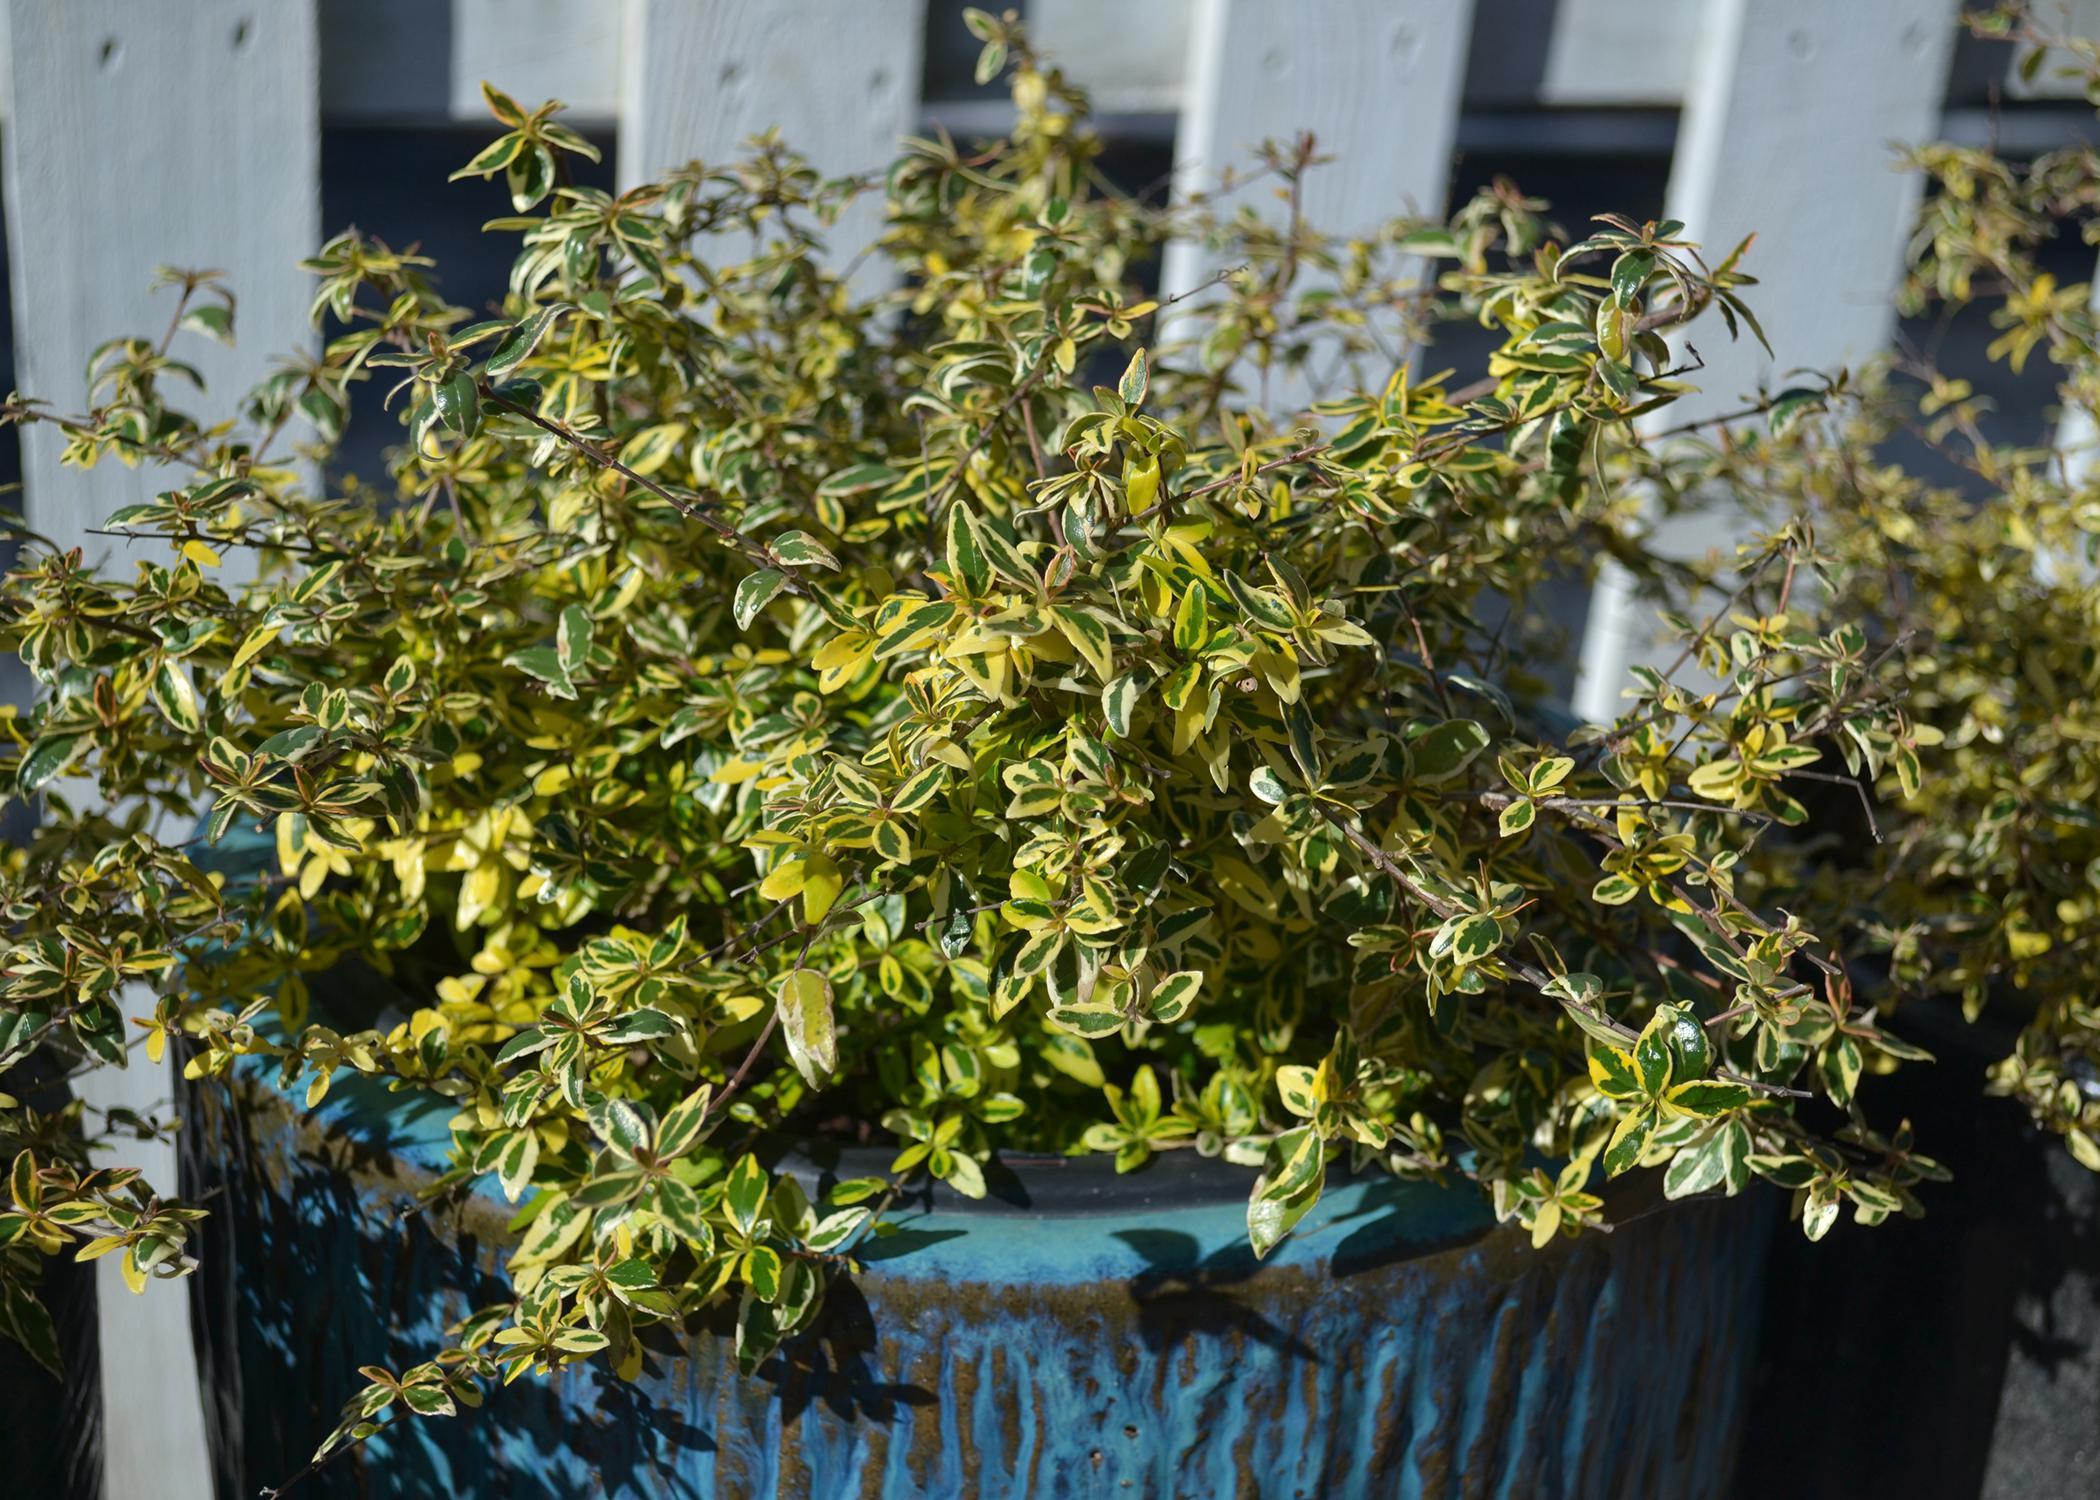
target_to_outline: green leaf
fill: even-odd
[[[1414,780],[1432,784],[1447,781],[1466,769],[1490,743],[1489,733],[1476,720],[1448,720],[1407,741]]]
[[[1698,766],[1688,776],[1687,785],[1694,794],[1710,801],[1733,802],[1745,769],[1740,761],[1730,756]]]
[[[1723,1185],[1726,1178],[1726,1128],[1716,1128],[1706,1133],[1697,1144],[1680,1151],[1671,1160],[1664,1174],[1664,1194],[1673,1200],[1711,1191]]]
[[[649,1122],[633,1102],[617,1098],[603,1098],[593,1103],[588,1110],[588,1118],[594,1134],[624,1157],[633,1158],[649,1145],[653,1132]]]
[[[486,377],[493,385],[505,381],[531,354],[558,316],[567,309],[567,304],[557,303],[539,309],[517,323],[498,342],[487,359],[484,367]]]
[[[1659,1010],[1641,1032],[1633,1049],[1635,1068],[1643,1092],[1652,1098],[1662,1095],[1669,1085],[1673,1068],[1673,1056],[1669,1045],[1671,1024],[1670,1006]]]
[[[1498,830],[1503,837],[1510,837],[1526,831],[1535,821],[1536,805],[1529,797],[1516,799],[1502,809],[1498,819]]]
[[[1623,1117],[1612,1135],[1602,1158],[1608,1176],[1618,1176],[1636,1166],[1653,1129],[1654,1116],[1650,1110],[1642,1108]]]
[[[1118,395],[1126,402],[1133,406],[1142,405],[1148,390],[1149,376],[1146,349],[1140,347],[1134,351],[1128,364],[1118,383]]]
[[[1052,608],[1051,614],[1057,629],[1105,683],[1114,676],[1112,645],[1106,625],[1091,611],[1081,606],[1057,605]]]
[[[182,317],[180,326],[186,330],[197,332],[219,343],[229,345],[233,343],[234,316],[232,307],[219,303],[199,303],[188,308]]]
[[[525,1026],[506,1042],[496,1054],[495,1063],[499,1067],[519,1057],[538,1052],[552,1046],[560,1033],[544,1030],[537,1026]]]
[[[1748,1159],[1748,1166],[1760,1176],[1784,1189],[1795,1190],[1805,1187],[1818,1177],[1818,1169],[1814,1162],[1802,1157],[1752,1154]]]
[[[151,696],[157,708],[177,730],[187,734],[201,733],[202,723],[196,698],[187,674],[175,662],[163,660],[156,670],[152,681]]]
[[[569,700],[575,699],[576,692],[559,654],[553,647],[530,647],[505,657],[505,664],[542,682],[554,697]]]
[[[266,739],[256,748],[255,755],[258,760],[276,760],[295,765],[324,742],[325,732],[319,725],[306,724],[292,727]]]
[[[733,614],[738,629],[747,630],[756,616],[786,585],[786,575],[779,570],[767,568],[751,573],[742,579],[734,593]]]
[[[880,463],[859,463],[836,471],[826,477],[818,486],[817,494],[822,497],[843,497],[873,489],[887,487],[901,477],[898,471]]]
[[[776,990],[782,1033],[797,1071],[812,1085],[822,1084],[837,1068],[838,1062],[832,986],[823,972],[799,967],[784,976]]]
[[[893,811],[904,812],[916,811],[930,801],[946,783],[947,771],[943,765],[934,763],[924,767],[908,778],[891,797],[889,805]]]
[[[787,567],[817,567],[835,571],[839,569],[838,561],[832,552],[804,531],[788,531],[773,539],[770,545],[771,555]]]
[[[563,609],[558,622],[556,651],[564,674],[572,677],[586,662],[592,641],[593,627],[589,612],[581,604],[570,604]]]
[[[704,1084],[666,1112],[658,1126],[656,1148],[659,1157],[666,1160],[675,1159],[686,1154],[704,1138],[709,1129],[709,1115],[713,1092],[711,1086]]]
[[[480,401],[475,379],[469,372],[461,371],[441,382],[433,389],[431,397],[437,416],[445,425],[463,436],[472,436],[480,427]]]
[[[404,1388],[400,1397],[411,1410],[422,1416],[443,1416],[456,1414],[456,1408],[447,1390],[440,1386],[418,1385]]]
[[[1476,962],[1492,954],[1501,943],[1504,935],[1500,921],[1491,914],[1475,914],[1460,921],[1453,933],[1451,948],[1456,959],[1462,963]]]
[[[507,168],[524,144],[523,138],[514,131],[500,137],[477,153],[467,164],[448,175],[448,181],[457,181],[472,177],[488,177]]]
[[[1741,1107],[1749,1102],[1752,1093],[1745,1085],[1715,1080],[1701,1079],[1674,1085],[1664,1097],[1668,1103],[1678,1109],[1695,1115],[1710,1117]]]
[[[920,644],[924,637],[956,619],[957,610],[955,604],[943,601],[928,603],[909,610],[885,626],[874,652],[875,659],[886,660]]]
[[[509,1143],[499,1155],[496,1168],[502,1190],[507,1201],[515,1202],[529,1183],[538,1161],[540,1150],[538,1132],[530,1127],[513,1132]]]
[[[1172,1024],[1182,1019],[1193,1004],[1202,986],[1202,971],[1184,970],[1169,973],[1154,988],[1150,1001],[1150,1008],[1154,1020],[1162,1024]]]
[[[1834,1189],[1826,1190],[1825,1185],[1819,1184],[1811,1189],[1803,1209],[1802,1223],[1805,1237],[1812,1242],[1820,1241],[1835,1223],[1840,1205]]]
[[[968,505],[958,501],[949,507],[946,536],[946,558],[948,570],[965,598],[980,598],[989,592],[993,577],[993,569],[985,551],[979,527]]]
[[[1591,899],[1602,905],[1609,906],[1625,905],[1640,894],[1641,887],[1627,876],[1615,874],[1600,879],[1591,890]]]
[[[1042,577],[1024,558],[1016,544],[1003,528],[1003,523],[995,518],[972,516],[976,540],[983,550],[987,559],[997,572],[1024,590],[1034,594],[1043,587]]]
[[[1824,391],[1791,387],[1773,398],[1768,413],[1768,424],[1774,435],[1783,435],[1807,414],[1827,409],[1828,397]]]
[[[1841,1035],[1823,1049],[1820,1061],[1820,1069],[1825,1089],[1834,1103],[1843,1106],[1851,1102],[1863,1069],[1863,1055],[1857,1043],[1851,1036]]]
[[[1253,769],[1249,777],[1249,789],[1255,797],[1272,806],[1280,806],[1293,795],[1293,789],[1273,767],[1262,763]]]
[[[1114,1034],[1124,1027],[1126,1019],[1122,1012],[1109,1006],[1096,1004],[1082,1005],[1054,1005],[1045,1015],[1046,1021],[1053,1026],[1078,1038],[1097,1040]],[[1052,950],[1053,954],[1062,942],[1060,938]]]
[[[1225,573],[1226,589],[1240,609],[1258,626],[1273,631],[1288,631],[1294,628],[1296,619],[1287,603],[1272,591],[1251,584],[1229,569]]]
[[[640,1008],[620,1016],[594,1031],[599,1040],[611,1045],[631,1045],[639,1042],[662,1039],[677,1035],[678,1025],[669,1015],[653,1008]]]
[[[1105,723],[1110,734],[1118,738],[1127,738],[1130,733],[1131,716],[1147,680],[1146,672],[1141,668],[1117,677],[1103,689],[1102,698]]]
[[[743,1259],[743,1274],[754,1295],[764,1302],[771,1303],[778,1299],[782,1274],[782,1262],[778,1251],[769,1246],[759,1245],[748,1251]]]
[[[763,1211],[770,1186],[770,1177],[754,1156],[745,1153],[731,1168],[724,1185],[724,1206],[740,1233],[750,1234]]]
[[[966,1197],[982,1200],[986,1195],[987,1189],[980,1164],[972,1157],[960,1151],[953,1151],[948,1154],[947,1170],[942,1179],[948,1186]]]
[[[1318,1068],[1303,1064],[1287,1064],[1278,1068],[1276,1078],[1279,1097],[1284,1106],[1292,1115],[1302,1119],[1311,1119],[1316,1115],[1319,1105],[1317,1090]]]
[[[24,795],[33,794],[65,770],[88,744],[88,737],[82,733],[47,737],[35,741],[23,757],[17,772],[18,786]]]
[[[1634,250],[1621,255],[1613,264],[1611,277],[1614,299],[1623,307],[1631,304],[1638,295],[1646,279],[1655,267],[1655,255],[1652,251]]]
[[[1282,1133],[1270,1145],[1264,1159],[1264,1168],[1249,1200],[1248,1223],[1250,1242],[1258,1258],[1265,1258],[1319,1200],[1324,1181],[1325,1149],[1317,1133],[1307,1126]]]
[[[880,857],[894,864],[905,864],[911,862],[913,851],[909,833],[901,823],[893,819],[885,819],[873,825],[873,846]]]
[[[864,1207],[850,1207],[837,1210],[823,1217],[802,1239],[808,1249],[820,1253],[834,1253],[841,1249],[871,1217],[871,1210]],[[841,1201],[835,1189],[830,1201]]]
[[[1656,1021],[1663,1026],[1666,1042],[1672,1057],[1672,1077],[1683,1082],[1702,1077],[1709,1071],[1712,1060],[1711,1043],[1706,1029],[1686,1006],[1668,1005],[1657,1008]]]
[[[1199,582],[1192,582],[1183,593],[1174,615],[1173,638],[1177,650],[1189,654],[1197,653],[1209,639],[1207,589]]]
[[[1613,1099],[1635,1098],[1643,1092],[1642,1084],[1631,1053],[1609,1044],[1591,1046],[1587,1051],[1589,1074],[1600,1092]]]

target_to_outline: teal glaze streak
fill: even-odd
[[[1265,1266],[1246,1249],[1242,1204],[1053,1218],[939,1212],[896,1215],[901,1233],[869,1248],[867,1272],[836,1298],[825,1336],[749,1383],[728,1372],[725,1346],[699,1335],[692,1360],[657,1354],[632,1388],[591,1369],[494,1393],[489,1408],[459,1420],[409,1423],[309,1482],[315,1494],[430,1496],[1085,1495],[1701,1495],[1725,1490],[1763,1255],[1766,1204],[1682,1207],[1538,1257],[1513,1245],[1472,1190],[1377,1182],[1341,1183]],[[222,1492],[243,1495],[298,1468],[368,1360],[403,1367],[441,1346],[443,1323],[500,1295],[500,1204],[481,1194],[477,1222],[440,1236],[397,1217],[411,1191],[446,1164],[450,1107],[343,1075],[307,1129],[252,1064],[241,1111],[200,1098],[191,1167],[229,1189],[209,1231],[205,1346],[217,1369]]]
[[[823,1332],[749,1382],[735,1376],[724,1341],[700,1332],[687,1360],[668,1341],[632,1387],[591,1368],[494,1392],[483,1411],[407,1424],[305,1482],[315,1496],[745,1499],[762,1496],[1706,1496],[1726,1493],[1762,1271],[1767,1200],[1673,1206],[1537,1255],[1490,1221],[1476,1191],[1378,1180],[1338,1184],[1267,1264],[1253,1261],[1240,1203],[1106,1215],[900,1213],[898,1234],[869,1246],[866,1272],[834,1296]],[[302,1131],[299,1111],[250,1067],[233,1108],[207,1092],[191,1103],[193,1188],[219,1182],[202,1301],[224,1494],[247,1494],[298,1469],[369,1361],[401,1368],[441,1346],[443,1323],[501,1296],[500,1200],[478,1194],[470,1217],[443,1234],[397,1218],[414,1187],[443,1165],[450,1108],[345,1077]]]

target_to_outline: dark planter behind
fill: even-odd
[[[103,1500],[103,1438],[96,1264],[77,1262],[71,1248],[39,1260],[39,1292],[54,1326],[64,1369],[63,1376],[54,1375],[9,1338],[0,1335],[0,1472],[8,1480],[0,1493],[46,1500]],[[0,1089],[26,1097],[39,1109],[57,1109],[67,1100],[66,1085],[55,1078],[64,1064],[48,1052],[37,1054],[0,1078]]]
[[[101,1500],[103,1493],[102,1430],[95,1267],[60,1254],[45,1261],[41,1295],[55,1322],[66,1366],[63,1380],[52,1375],[12,1341],[0,1337],[0,1412],[4,1412],[4,1457],[0,1457],[0,1470],[8,1477],[5,1493],[42,1500]]]
[[[1814,1500],[1886,1494],[1912,1500],[2020,1500],[2100,1494],[2100,1180],[2072,1161],[2059,1139],[2036,1132],[2016,1103],[1982,1096],[1987,1064],[2011,1048],[2011,1035],[1964,1026],[1953,1015],[1922,1006],[1898,1012],[1897,1025],[1939,1059],[1868,1082],[1868,1107],[1883,1117],[1913,1120],[1921,1148],[1950,1167],[1953,1182],[1923,1189],[1926,1217],[1866,1230],[1842,1221],[1822,1244],[1808,1245],[1795,1226],[1781,1226],[1767,1283],[1760,1357],[1748,1415],[1737,1494],[1792,1494]]]
[[[1244,1242],[1244,1174],[1171,1159],[1118,1182],[1096,1161],[1031,1167],[1000,1186],[1013,1203],[963,1209],[951,1198],[897,1215],[904,1232],[870,1245],[868,1273],[834,1295],[821,1330],[749,1382],[703,1334],[694,1360],[655,1356],[634,1386],[588,1369],[552,1385],[522,1380],[463,1418],[411,1423],[305,1481],[312,1493],[355,1496],[1318,1495],[1695,1496],[1726,1493],[1747,1373],[1770,1199],[1690,1204],[1637,1213],[1616,1232],[1532,1253],[1467,1190],[1363,1181],[1338,1186],[1271,1262],[1257,1266]],[[189,1109],[192,1186],[221,1185],[199,1294],[222,1494],[247,1495],[300,1469],[368,1361],[401,1367],[438,1347],[442,1322],[497,1298],[506,1206],[477,1194],[437,1233],[399,1211],[442,1156],[446,1111],[350,1082],[311,1116],[252,1078],[232,1096],[202,1090]]]

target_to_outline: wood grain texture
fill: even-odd
[[[1443,211],[1472,11],[1470,0],[1337,0],[1309,6],[1272,5],[1262,0],[1199,0],[1190,39],[1191,59],[1176,148],[1176,186],[1181,192],[1212,191],[1227,168],[1246,169],[1263,139],[1289,140],[1302,130],[1314,132],[1320,151],[1336,159],[1310,173],[1304,194],[1304,215],[1315,225],[1341,232],[1361,230],[1408,211]],[[1168,251],[1162,284],[1171,295],[1186,291],[1216,270],[1215,255],[1199,243],[1179,243]],[[1231,196],[1279,213],[1271,179]]]
[[[75,412],[85,405],[84,367],[93,347],[116,334],[158,335],[172,317],[173,293],[148,290],[159,264],[223,269],[239,298],[235,349],[184,336],[181,352],[202,370],[209,388],[193,410],[226,414],[277,353],[309,344],[309,280],[295,265],[319,240],[317,28],[312,0],[187,0],[182,6],[149,6],[115,0],[6,0],[12,116],[4,141],[19,388]],[[209,1482],[185,1288],[161,1284],[131,1296],[112,1257],[98,1264],[107,1490],[112,1499],[209,1500]],[[88,472],[60,468],[58,435],[46,427],[23,432],[26,515],[39,531],[107,556],[116,544],[87,532],[118,505],[149,499],[170,476],[108,462]],[[127,1071],[102,1070],[83,1082],[79,1092],[100,1106],[165,1107],[170,1075],[140,1059]],[[172,1148],[132,1143],[111,1163],[137,1165],[172,1191],[176,1173]]]
[[[605,122],[616,116],[622,19],[620,6],[598,0],[320,0],[323,114],[332,122],[382,126],[489,120],[478,86],[486,79],[530,106],[553,97],[565,101],[572,121]]]
[[[214,268],[225,272],[239,300],[236,348],[182,335],[180,352],[203,372],[208,389],[189,409],[226,414],[280,354],[314,343],[307,316],[312,280],[296,266],[319,240],[316,28],[312,1],[188,0],[180,7],[141,6],[117,0],[7,0],[15,113],[4,141],[19,388],[71,412],[84,408],[89,352],[111,336],[159,336],[173,312],[174,293],[150,290],[157,266]],[[26,506],[36,525],[54,538],[106,553],[111,540],[85,534],[111,511],[167,488],[167,476],[110,462],[89,471],[60,469],[58,434],[41,426],[23,432]]]
[[[1959,6],[1952,0],[1850,0],[1838,7],[1815,0],[1718,0],[1705,48],[1697,60],[1666,197],[1669,212],[1717,259],[1750,233],[1759,235],[1744,264],[1760,281],[1748,294],[1774,349],[1769,357],[1748,338],[1731,343],[1716,329],[1700,334],[1703,396],[1672,413],[1671,421],[1731,406],[1773,371],[1854,362],[1882,351],[1894,324],[1893,296],[1923,184],[1917,174],[1900,170],[1899,148],[1931,139],[1936,129]]]
[[[2008,61],[2005,82],[2007,96],[2017,99],[2080,99],[2084,92],[2084,70],[2072,55],[2052,49],[2031,82],[2020,77],[2019,64],[2028,50],[2025,46],[2014,49]],[[2089,38],[2100,36],[2100,0],[2037,0],[2033,7],[2036,29],[2048,33]]]
[[[1700,35],[1712,23],[1715,0],[1557,0],[1539,98],[1541,103],[1559,106],[1661,106],[1682,101]],[[1480,46],[1494,45],[1495,38],[1482,36]]]
[[[1716,262],[1753,231],[1758,237],[1742,264],[1760,283],[1745,292],[1773,347],[1770,356],[1747,334],[1732,342],[1712,319],[1678,349],[1696,348],[1705,368],[1691,378],[1701,389],[1657,418],[1668,425],[1733,409],[1790,370],[1846,366],[1882,352],[1894,327],[1893,297],[1921,191],[1918,175],[1899,170],[1897,147],[1930,139],[1938,123],[1958,7],[1952,0],[1715,0],[1711,23],[1693,71],[1666,198],[1667,209]],[[1573,707],[1584,718],[1606,721],[1617,711],[1629,661],[1656,654],[1647,607],[1632,598],[1624,576],[1608,570],[1594,592]],[[1740,528],[1731,515],[1710,512],[1679,517],[1658,536],[1662,548],[1681,557],[1732,549]]]
[[[916,128],[926,0],[646,0],[626,0],[618,179],[629,186],[697,158],[713,164],[735,160],[747,139],[771,127],[826,174],[843,175],[879,169],[892,158],[900,138]],[[837,260],[847,260],[880,231],[880,197],[865,197],[844,215],[829,237]]]
[[[1329,232],[1357,233],[1404,213],[1442,214],[1445,207],[1472,14],[1472,0],[1335,0],[1308,6],[1271,5],[1260,0],[1198,0],[1175,159],[1177,193],[1215,192],[1230,171],[1244,175],[1265,138],[1285,142],[1308,130],[1328,162],[1308,172],[1302,195],[1305,221]],[[1192,238],[1168,245],[1161,286],[1167,296],[1183,296],[1225,267],[1219,250]],[[1244,202],[1278,222],[1288,216],[1272,177],[1225,192],[1216,205],[1223,213]],[[1305,379],[1282,374],[1266,390],[1266,404],[1279,412],[1299,407],[1318,394]],[[1300,288],[1317,287],[1317,276],[1306,275]]]
[[[1086,88],[1096,109],[1108,113],[1171,111],[1181,102],[1196,0],[1059,0],[1031,0],[1025,17],[1031,36],[1071,78]]]

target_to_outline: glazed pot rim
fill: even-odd
[[[1259,1174],[1257,1168],[1202,1155],[1189,1147],[1157,1152],[1141,1169],[1121,1174],[1109,1152],[1068,1155],[1034,1151],[999,1151],[984,1165],[985,1197],[973,1199],[924,1173],[895,1199],[900,1207],[979,1217],[1097,1217],[1227,1206],[1245,1208]],[[381,1139],[398,1154],[423,1157],[419,1165],[438,1172],[450,1139],[442,1124],[458,1108],[455,1101],[431,1089],[390,1089],[383,1081],[338,1068],[334,1085],[317,1110],[307,1110],[296,1088],[283,1088],[268,1060],[243,1061],[242,1070],[301,1114],[327,1115],[330,1126]],[[755,1142],[755,1152],[769,1168],[794,1175],[814,1197],[842,1179],[888,1176],[898,1148],[775,1131]],[[405,1002],[407,997],[391,979],[353,960],[313,979],[313,1011],[324,1020],[333,1009],[328,991],[348,980],[384,985]],[[1326,1169],[1330,1186],[1390,1176],[1375,1169],[1352,1172],[1346,1153]],[[1471,1197],[1479,1190],[1455,1180],[1422,1185]]]
[[[1114,1216],[1133,1212],[1246,1203],[1259,1171],[1184,1149],[1156,1153],[1141,1169],[1119,1174],[1109,1153],[1068,1156],[1039,1152],[998,1152],[984,1165],[985,1197],[975,1200],[927,1176],[899,1195],[899,1202],[927,1209],[989,1217]],[[823,1189],[842,1179],[887,1176],[896,1149],[782,1136],[767,1163],[802,1180],[807,1188]]]
[[[1149,1220],[1193,1215],[1236,1222],[1243,1238],[1246,1208],[1259,1172],[1185,1147],[1159,1152],[1136,1172],[1118,1173],[1110,1153],[997,1152],[984,1168],[986,1195],[975,1200],[924,1174],[893,1198],[890,1210],[946,1222],[1032,1221]],[[399,1166],[436,1177],[449,1169],[452,1146],[448,1124],[457,1102],[431,1089],[391,1089],[382,1081],[339,1067],[333,1086],[318,1106],[306,1107],[298,1089],[284,1089],[267,1059],[244,1059],[236,1068],[314,1128],[355,1138],[392,1156]],[[1424,1247],[1471,1239],[1495,1227],[1481,1190],[1455,1172],[1445,1179],[1403,1179],[1374,1168],[1353,1171],[1346,1152],[1326,1168],[1330,1208],[1351,1218],[1375,1202],[1410,1203],[1411,1238]],[[775,1133],[755,1144],[766,1166],[796,1177],[815,1198],[840,1179],[887,1176],[897,1148]],[[322,1017],[339,1008],[345,985],[384,988],[380,1025],[388,1002],[409,1008],[412,996],[397,980],[352,957],[311,980],[312,1008]],[[513,1210],[483,1173],[469,1191],[508,1218]],[[231,850],[229,863],[268,857],[260,837],[252,834]]]
[[[990,1215],[1117,1214],[1136,1208],[1170,1209],[1246,1202],[1259,1171],[1183,1148],[1157,1152],[1145,1166],[1131,1173],[1116,1173],[1112,1153],[1069,1156],[1048,1152],[999,1152],[985,1165],[986,1197],[974,1200],[929,1177],[900,1196],[899,1202],[950,1212]],[[774,1130],[761,1139],[756,1151],[767,1166],[792,1173],[810,1189],[857,1177],[887,1177],[898,1147],[870,1145]],[[398,1007],[411,1008],[413,999],[396,980],[353,958],[311,978],[313,1012],[324,1019],[341,1007],[345,986],[381,987]],[[379,1025],[387,1024],[383,1003]]]

